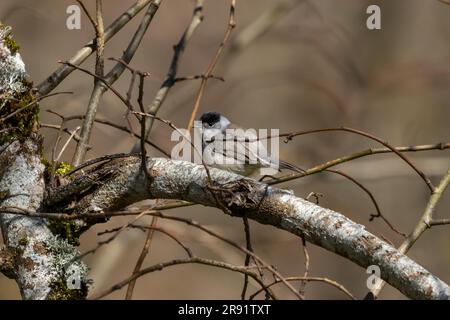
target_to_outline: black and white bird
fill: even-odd
[[[266,147],[258,138],[255,130],[248,130],[234,124],[224,116],[216,112],[206,112],[200,118],[202,128],[202,149],[203,161],[208,165],[222,169],[231,171],[246,176],[254,175],[259,169],[262,175],[273,175],[277,173],[282,169],[286,169],[297,172],[304,172],[303,170],[282,160],[278,160],[268,154]]]

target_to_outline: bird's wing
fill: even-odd
[[[228,131],[225,137],[226,141],[234,143],[233,148],[225,148],[228,157],[232,157],[239,162],[244,163],[248,165],[253,165],[263,167],[273,167],[276,163],[267,154],[267,150],[261,141],[259,140],[257,135],[251,131],[240,132],[238,131],[233,131],[238,134],[232,134]],[[238,127],[234,127],[237,129],[246,130]]]
[[[215,140],[211,142],[216,161],[223,161],[222,165],[231,163],[243,165],[242,164],[258,167],[271,168],[276,170],[285,169],[300,173],[305,171],[300,168],[282,160],[276,161],[268,154],[267,149],[263,143],[259,140],[257,135],[252,132],[231,123],[226,129],[234,129],[234,131],[228,131],[214,135]],[[225,145],[228,141],[229,146]]]

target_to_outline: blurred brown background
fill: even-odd
[[[263,35],[241,51],[226,51],[215,74],[226,79],[224,83],[210,80],[200,111],[220,111],[243,126],[257,128],[278,128],[284,132],[346,125],[373,133],[396,146],[448,142],[450,137],[450,7],[435,0],[346,1],[310,0],[295,7]],[[76,1],[58,0],[2,0],[0,4],[0,20],[12,26],[29,74],[36,84],[42,81],[58,66],[56,61],[69,58],[93,36],[93,29],[84,15],[81,30],[67,30],[66,25],[66,7]],[[342,171],[351,174],[373,192],[385,216],[403,232],[410,232],[425,208],[429,193],[423,181],[403,162],[392,154],[364,158],[341,166]],[[135,299],[231,299],[240,297],[243,279],[239,274],[197,265],[182,265],[151,274],[138,280],[134,295]],[[164,0],[131,65],[151,74],[145,89],[145,102],[150,103],[167,71],[172,55],[172,46],[177,42],[191,18],[194,0]],[[347,180],[324,173],[282,185],[303,197],[312,191],[325,194],[319,203],[340,212],[398,245],[403,240],[379,220],[367,221],[374,208],[367,195]],[[138,230],[128,230],[112,243],[86,258],[94,283],[90,293],[98,292],[130,276],[146,235]],[[303,167],[308,167],[342,155],[377,146],[375,142],[347,133],[324,133],[299,137],[288,144],[280,143],[282,158]],[[206,68],[223,36],[228,19],[229,1],[206,0],[205,18],[190,43],[181,61],[179,75],[183,76],[201,74]],[[304,261],[300,239],[272,227],[251,223],[254,250],[286,276],[303,275]],[[328,277],[341,283],[359,298],[367,292],[365,270],[336,255],[309,244],[308,248],[311,258],[310,275]],[[411,257],[450,284],[449,226],[438,226],[426,232],[409,253]],[[67,116],[84,113],[94,81],[85,74],[74,72],[55,91],[75,91],[73,96],[62,95],[47,99],[41,103],[43,123],[59,124],[59,119],[44,110],[52,109]],[[174,232],[199,255],[242,265],[245,257],[229,247],[184,225],[160,220],[159,224]],[[244,245],[243,225],[240,219],[227,217],[217,209],[194,206],[169,213],[192,218]],[[172,121],[179,127],[185,127],[190,116],[199,82],[184,82],[176,85],[163,106],[159,115]],[[128,134],[99,124],[95,128],[88,157],[129,151],[134,141]],[[259,16],[282,0],[237,0],[237,27],[232,34],[232,41]],[[450,166],[449,150],[407,154],[436,183]],[[182,250],[163,235],[157,233],[144,266],[182,256]],[[119,57],[140,21],[142,13],[106,45],[106,57]],[[124,125],[124,106],[112,93],[106,93],[100,107],[99,116]],[[338,299],[346,297],[334,288],[322,283],[309,283],[306,288],[306,299]],[[97,232],[123,224],[127,218],[115,218],[107,224],[98,225],[82,236],[80,250],[85,251],[95,246],[98,240]],[[130,0],[104,0],[106,26],[132,4]],[[366,7],[377,3],[382,9],[382,30],[369,31],[366,27]],[[14,282],[0,274],[0,299],[18,299],[20,295]],[[157,123],[152,132],[152,139],[167,150],[171,147],[169,129]],[[436,216],[450,218],[450,195],[448,191],[440,203]],[[45,139],[46,155],[49,159],[56,134],[48,129],[41,129]],[[404,299],[397,290],[387,286],[380,299]],[[127,73],[114,85],[121,92],[126,93],[130,79]],[[276,291],[283,298],[289,299],[293,296],[280,285]],[[74,149],[72,143],[62,158],[70,162]],[[125,289],[107,297],[123,299]],[[93,13],[96,1],[84,0]],[[93,56],[83,66],[93,69]],[[75,120],[69,124],[71,129],[79,125]],[[160,156],[159,152],[149,149],[150,154]]]

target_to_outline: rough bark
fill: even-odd
[[[234,216],[245,216],[261,223],[268,224],[287,231],[348,259],[363,267],[379,265],[383,279],[409,297],[416,299],[450,299],[450,289],[447,284],[395,249],[340,213],[316,205],[297,197],[291,192],[275,188],[225,171],[210,169],[210,180],[203,166],[187,162],[155,158],[148,159],[148,175],[143,172],[140,158],[131,157],[104,164],[74,178],[71,182],[53,191],[46,198],[45,167],[42,163],[42,139],[37,132],[39,109],[16,44],[11,37],[9,28],[0,23],[0,207],[39,213],[52,209],[79,214],[97,212],[100,219],[103,212],[122,209],[128,205],[143,199],[180,199],[209,206],[217,207]],[[77,259],[76,236],[84,230],[79,227],[84,225],[71,221],[57,221],[8,213],[0,211],[0,224],[6,247],[0,251],[0,270],[16,280],[25,299],[65,299],[84,298],[87,293],[86,266]],[[99,221],[91,220],[85,223],[94,223]],[[60,231],[69,230],[69,234]]]
[[[0,24],[0,164],[0,206],[22,209],[39,212],[42,206],[45,188],[44,175],[45,166],[41,163],[42,140],[37,131],[39,107],[34,97],[31,84],[27,79],[25,67],[18,51],[18,46],[12,38],[10,28]],[[4,213],[0,212],[0,223],[5,246],[2,256],[7,256],[8,263],[1,268],[8,276],[15,279],[24,299],[81,298],[86,294],[86,276],[87,270],[84,264],[78,261],[72,261],[78,254],[77,249],[65,240],[53,234],[46,220]],[[75,290],[67,290],[72,284],[80,288]]]
[[[79,201],[74,211],[80,213],[113,211],[143,199],[180,199],[218,208],[226,207],[225,212],[237,216],[244,216],[264,224],[268,224],[305,238],[308,241],[340,255],[365,268],[371,265],[378,265],[381,270],[381,278],[410,298],[417,299],[450,299],[450,287],[418,264],[388,244],[366,230],[364,226],[356,223],[339,213],[322,207],[295,196],[292,192],[271,187],[257,181],[217,169],[210,169],[211,182],[208,178],[203,166],[187,162],[157,158],[149,159],[148,163],[149,181],[142,172],[140,158],[130,158],[126,160],[117,160],[99,169],[94,168],[88,175],[92,175],[96,172],[115,172],[97,186],[93,192]],[[60,189],[68,192],[71,188],[70,184]],[[215,190],[215,197],[211,190]],[[77,185],[76,181],[72,184]]]

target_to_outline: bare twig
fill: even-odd
[[[105,30],[105,42],[107,42],[114,36],[146,6],[154,0],[137,0],[128,10],[123,13],[110,25]],[[39,95],[44,95],[49,93],[59,85],[74,69],[69,65],[63,65],[55,71],[45,80],[37,86],[37,88]],[[67,61],[74,65],[79,65],[85,61],[96,49],[95,39],[88,43]]]
[[[249,223],[247,217],[244,216],[243,219],[245,236],[246,240],[246,247],[249,251],[253,252],[253,249],[251,243],[251,239],[250,228]],[[241,299],[245,301],[248,284],[248,274],[244,275],[244,283],[241,295]],[[245,261],[244,265],[247,267],[249,266],[251,257],[249,254],[246,254]]]
[[[92,218],[135,215],[138,215],[127,223],[116,230],[113,236],[99,242],[96,247],[87,251],[77,258],[80,258],[93,253],[94,253],[102,246],[111,242],[122,232],[127,228],[133,225],[137,220],[146,215],[150,215],[160,218],[181,222],[198,229],[226,243],[252,257],[255,261],[263,266],[277,277],[283,281],[291,292],[299,298],[301,298],[293,286],[283,280],[284,278],[277,270],[254,253],[250,251],[233,241],[224,237],[217,233],[190,219],[179,217],[166,215],[162,213],[151,210],[138,211],[132,210],[113,212],[104,212],[100,213],[96,212],[91,212],[80,214],[50,213],[40,213],[34,212],[24,209],[12,207],[0,207],[1,212],[22,215],[35,218],[48,218],[58,220],[71,220],[87,218]]]
[[[238,34],[234,41],[231,43],[233,51],[241,51],[251,43],[263,35],[271,28],[282,18],[286,15],[290,13],[294,8],[306,0],[288,0],[286,1],[277,1],[273,6],[268,9],[260,16]]]
[[[0,119],[0,123],[5,121],[23,111],[32,106],[36,105],[38,101],[40,101],[46,98],[51,97],[56,95],[65,94],[73,94],[73,92],[57,92],[55,93],[37,97],[35,100],[20,108],[9,114],[5,117]]]
[[[140,225],[132,224],[127,227],[132,228],[134,228],[142,230],[151,230],[159,232],[163,234],[164,234],[172,239],[183,248],[189,258],[194,256],[190,248],[183,244],[181,240],[180,240],[174,235],[172,233],[165,229],[160,227],[150,226],[146,226]],[[121,227],[118,227],[113,229],[107,230],[97,233],[98,236],[105,234],[114,232],[118,231]],[[157,217],[153,216],[152,224],[154,222]]]
[[[61,126],[62,125],[48,124],[44,123],[40,123],[40,127],[43,128],[53,129],[56,130],[60,130]],[[62,131],[70,136],[72,135],[72,132],[67,128],[63,128]],[[75,141],[79,141],[79,135],[75,133],[73,136],[73,138]]]
[[[95,31],[97,32],[96,28],[97,30],[98,23],[92,16],[87,8],[81,0],[76,0],[81,7],[84,12],[88,18],[94,28]]]
[[[216,66],[223,52],[225,46],[229,38],[232,31],[236,25],[235,18],[235,14],[236,0],[231,0],[229,19],[228,26],[225,32],[223,39],[218,48],[215,55],[204,73],[201,82],[197,95],[195,103],[192,111],[188,125],[188,131],[192,128],[205,90],[207,82],[213,73]]]
[[[96,124],[97,123],[103,124],[114,128],[125,132],[129,132],[129,128],[125,127],[127,126],[122,126],[112,122],[106,119],[98,118],[98,116],[95,120]],[[161,147],[151,141],[147,140],[145,140],[145,142],[163,154],[168,157],[170,157],[170,154]],[[68,116],[63,119],[67,122],[78,119],[80,120],[84,119],[85,115],[74,115],[72,116]],[[41,124],[41,127],[43,127],[55,129],[59,129],[61,127],[57,125],[43,124]],[[141,136],[140,135],[132,131],[132,135],[140,140]],[[71,134],[69,130],[64,128],[63,131],[69,134]],[[79,136],[76,135],[75,138],[79,140]],[[50,112],[54,111],[48,110],[46,111]]]
[[[104,73],[104,53],[105,39],[104,28],[103,17],[102,0],[96,0],[96,24],[94,25],[96,33],[96,46],[97,48],[96,53],[96,57],[95,72],[98,77],[103,77]]]
[[[433,225],[433,217],[436,207],[449,184],[450,184],[450,168],[443,177],[440,182],[438,186],[434,189],[423,214],[414,229],[407,237],[403,242],[398,249],[399,252],[404,253],[408,252],[408,251],[421,236],[425,231]],[[371,291],[375,298],[379,295],[385,284],[385,282],[380,280],[377,284],[375,288],[371,290]]]
[[[203,19],[203,10],[204,0],[196,0],[196,2],[191,21],[177,44],[174,47],[174,53],[165,79],[161,85],[152,102],[147,108],[147,113],[151,114],[155,116],[165,100],[170,90],[176,82],[176,78],[178,69],[179,62],[186,47],[198,26],[199,26]],[[151,117],[147,123],[146,121],[145,138],[147,139],[152,128],[154,120]],[[140,143],[136,142],[131,152],[140,152]]]
[[[106,82],[111,85],[118,79],[125,69],[124,65],[118,62],[105,77],[105,81],[97,81],[98,77],[102,77],[97,74],[97,71],[100,69],[96,67],[96,78],[94,89],[92,93],[80,135],[81,138],[77,146],[72,163],[76,166],[83,162],[87,151],[87,146],[89,143],[91,132],[97,111],[102,96],[108,87],[103,84]],[[122,57],[122,60],[129,64],[139,46],[153,18],[157,11],[162,0],[155,0],[150,3],[148,9],[137,30],[124,53]]]
[[[265,285],[259,278],[258,274],[250,270],[246,267],[238,266],[219,261],[201,258],[193,256],[195,257],[183,259],[176,259],[169,261],[157,264],[147,268],[141,270],[137,273],[135,273],[130,277],[118,283],[94,297],[91,299],[99,299],[104,297],[115,291],[119,290],[130,282],[144,275],[152,272],[159,271],[171,266],[183,264],[191,264],[189,263],[201,264],[216,267],[233,271],[248,275],[256,281],[263,289],[263,290],[267,290]],[[272,297],[276,299],[273,293],[269,291]]]
[[[104,72],[104,46],[105,42],[102,12],[102,0],[96,0],[96,20],[93,19],[85,7],[81,0],[77,1],[81,4],[83,9],[93,25],[96,33],[96,55],[95,72],[96,78],[94,78],[94,86],[88,106],[84,118],[80,135],[80,141],[78,141],[73,161],[77,165],[84,160],[84,156],[87,151],[90,137],[90,133],[93,126],[95,117],[100,101],[102,88],[98,79],[99,78],[103,78]]]
[[[135,217],[132,220],[125,224],[110,237],[105,240],[99,241],[95,247],[83,253],[76,257],[76,259],[81,259],[86,256],[94,253],[101,247],[109,243],[115,239],[122,232],[135,222],[147,214],[149,214],[145,211],[143,211]]]
[[[194,256],[191,250],[185,245],[175,236],[170,232],[163,228],[159,227],[145,227],[145,226],[142,228],[147,229],[152,229],[156,231],[160,232],[166,235],[172,239],[183,248],[183,249],[186,253],[188,257],[192,257]],[[152,218],[156,219],[159,218],[155,216]]]
[[[331,167],[347,162],[363,157],[371,155],[389,153],[394,152],[388,148],[370,148],[345,156],[340,157],[315,166],[307,170],[303,173],[297,174],[291,174],[284,177],[277,178],[267,182],[269,184],[276,184],[289,181],[320,172],[321,172]],[[399,152],[416,152],[432,150],[445,150],[450,148],[450,142],[446,143],[442,143],[422,145],[412,146],[394,147]]]
[[[72,67],[77,70],[81,71],[91,76],[97,81],[101,82],[119,98],[129,109],[133,109],[133,108],[130,101],[129,101],[122,95],[108,82],[106,78],[100,77],[97,75],[84,68],[74,65],[67,61],[58,61],[58,63],[71,66]]]
[[[434,219],[428,224],[431,226],[446,225],[450,224],[450,219]]]
[[[329,284],[335,287],[342,292],[347,295],[350,299],[355,300],[356,300],[355,296],[348,290],[342,285],[335,281],[324,277],[307,277],[303,276],[305,277],[288,277],[285,279],[289,281],[316,282],[321,282]],[[259,290],[252,294],[249,299],[252,300],[259,294],[263,291]],[[266,286],[269,287],[281,282],[280,280],[276,280]]]
[[[147,256],[150,247],[154,232],[154,226],[155,228],[157,222],[157,218],[153,217],[150,224],[150,227],[147,232],[147,235],[143,248],[134,268],[132,276],[133,276],[139,272],[146,256]],[[132,297],[136,281],[136,279],[134,279],[129,282],[125,299],[129,301]]]
[[[196,75],[192,76],[178,77],[175,79],[175,82],[179,82],[183,81],[194,80],[202,79],[206,76],[202,75]],[[211,75],[210,74],[209,78],[222,81],[223,82],[226,80],[222,77]]]
[[[393,225],[386,217],[382,214],[378,204],[374,196],[370,190],[361,183],[355,179],[351,176],[341,171],[337,170],[328,169],[324,171],[326,171],[335,173],[345,177],[346,178],[350,180],[354,183],[367,194],[370,198],[375,207],[377,213],[375,214],[370,214],[370,218],[369,221],[371,221],[375,218],[379,217],[380,218],[388,225],[391,230],[403,237],[407,237],[405,233],[401,232],[396,228]]]
[[[56,162],[58,162],[62,155],[72,139],[73,139],[77,132],[77,131],[82,127],[78,126],[72,132],[66,142],[61,149],[56,158]]]
[[[305,260],[304,265],[305,263],[304,279],[308,278],[309,271],[310,259],[306,244],[306,241],[304,237],[301,238],[303,252]],[[305,289],[307,281],[305,280],[304,280],[300,282],[299,288],[299,292],[302,296],[304,299],[305,295]]]
[[[46,127],[58,129],[57,137],[53,148],[52,149],[52,159],[51,168],[52,168],[50,176],[50,185],[53,185],[54,177],[55,177],[56,165],[55,165],[59,160],[65,150],[72,139],[79,142],[79,137],[76,132],[81,128],[79,126],[72,131],[72,132],[65,127],[66,122],[66,118],[58,113],[51,110],[47,110],[47,112],[54,114],[61,118],[61,125],[51,126]],[[60,141],[62,137],[61,136],[62,132],[67,132],[69,135],[69,137],[57,156],[56,155],[56,150]],[[42,128],[46,125],[41,125]]]
[[[286,133],[275,136],[269,136],[266,138],[286,137],[285,143],[293,139],[292,138],[297,136],[315,133],[323,132],[342,131],[349,132],[366,137],[379,143],[383,145],[391,151],[397,155],[409,165],[424,181],[432,193],[435,188],[427,176],[403,154],[398,150],[392,146],[388,143],[373,135],[356,129],[345,127],[340,127],[338,128],[330,128],[310,130],[302,131],[291,133]],[[302,176],[306,175],[305,172],[297,175]]]

